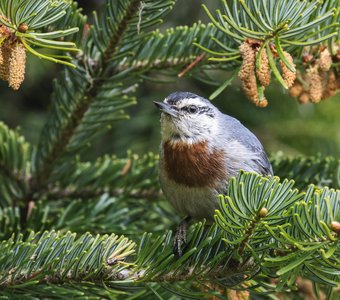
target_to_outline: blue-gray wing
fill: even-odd
[[[236,119],[230,116],[224,115],[225,125],[225,133],[228,140],[235,140],[249,150],[253,154],[251,158],[252,164],[256,166],[256,172],[263,175],[273,175],[273,172],[271,164],[263,147],[261,143],[253,133],[243,125]]]

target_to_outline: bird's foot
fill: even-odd
[[[190,219],[190,217],[186,217],[188,218],[183,219],[179,225],[176,232],[174,239],[173,246],[173,252],[176,256],[181,257],[183,254],[183,249],[186,245],[186,240],[188,225],[188,223]]]

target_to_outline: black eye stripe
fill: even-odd
[[[190,105],[185,106],[180,109],[181,111],[190,112],[195,109],[196,109],[196,111],[200,112],[204,107],[199,106],[190,104]]]
[[[199,114],[199,115],[204,114],[208,115],[209,117],[214,118],[215,114],[214,115],[213,109],[207,106],[201,106],[190,104],[191,105],[184,106],[180,108],[176,107],[175,105],[171,105],[172,108],[178,111],[181,111],[187,113],[194,113],[192,112],[190,112],[190,107],[194,106],[197,108],[197,112],[194,112]]]
[[[198,106],[194,105],[195,106],[196,106],[198,110],[198,114],[206,114],[211,117],[214,117],[214,114],[212,108],[205,106]],[[190,107],[193,106],[192,104],[185,106],[179,109],[176,109],[185,112],[190,113]]]

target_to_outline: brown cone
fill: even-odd
[[[255,62],[255,52],[253,48],[249,43],[245,41],[239,48],[243,61],[238,75],[241,80],[247,80],[251,73],[254,72]]]
[[[242,81],[242,86],[247,98],[251,100],[251,102],[255,103],[259,100],[258,97],[258,93],[257,89],[256,78],[254,70],[253,71],[248,77],[246,80]]]
[[[338,88],[335,74],[333,70],[331,70],[328,72],[328,76],[327,81],[324,87],[322,98],[322,100],[324,100],[331,97],[335,95]]]
[[[335,80],[337,80],[334,70],[331,70],[329,73],[328,79],[328,83],[327,87],[330,91],[334,91],[334,92],[338,89],[337,85],[337,81]]]
[[[269,85],[270,84],[271,76],[271,71],[267,54],[265,50],[263,50],[261,54],[260,63],[260,68],[258,69],[256,69],[256,74],[259,81],[261,85],[265,87]],[[260,53],[256,54],[259,55],[259,54]]]
[[[321,50],[319,61],[319,66],[322,71],[329,71],[330,67],[331,69],[332,62],[332,58],[328,48],[326,47],[322,52]]]
[[[257,81],[255,73],[255,67],[256,51],[255,49],[259,47],[259,41],[247,39],[239,48],[242,56],[243,61],[239,72],[239,76],[242,82],[242,87],[248,99],[259,107],[263,107],[267,106],[268,102],[264,97],[260,101],[258,93]]]
[[[323,88],[322,79],[316,67],[310,67],[307,71],[307,73],[310,79],[310,89],[309,87],[310,100],[311,102],[316,103],[320,102],[321,99],[323,94]]]
[[[296,97],[300,96],[304,89],[302,84],[297,80],[295,80],[294,84],[289,89],[289,93],[291,97]]]
[[[301,104],[305,104],[309,102],[310,98],[309,94],[307,93],[309,92],[303,92],[299,97],[298,99]]]
[[[252,74],[251,73],[247,80],[243,81],[242,82],[242,87],[248,99],[257,106],[262,108],[267,106],[268,104],[268,102],[266,98],[264,97],[260,100],[258,92],[258,90],[255,73],[254,70]]]
[[[10,57],[8,63],[9,63],[9,67],[8,82],[10,87],[15,90],[18,90],[25,77],[26,55],[26,51],[24,47],[21,42],[17,42],[12,45],[12,49]]]
[[[336,221],[332,221],[331,224],[331,229],[339,235],[340,235],[340,222]]]
[[[283,80],[284,80],[288,88],[290,88],[293,84],[296,78],[296,72],[293,72],[287,68],[286,64],[282,61],[280,59],[280,65],[281,67]],[[292,56],[287,52],[285,51],[283,52],[286,59],[295,67]]]
[[[260,102],[260,100],[256,102],[255,103],[256,106],[262,108],[266,107],[268,106],[268,102],[266,98],[263,98]]]

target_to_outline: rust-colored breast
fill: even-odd
[[[163,144],[165,167],[168,177],[177,183],[189,186],[198,187],[202,187],[207,186],[214,187],[222,180],[226,178],[226,174],[224,164],[224,155],[222,150],[214,150],[209,152],[208,149],[207,142],[201,142],[190,145],[181,142],[173,144],[167,141]]]

